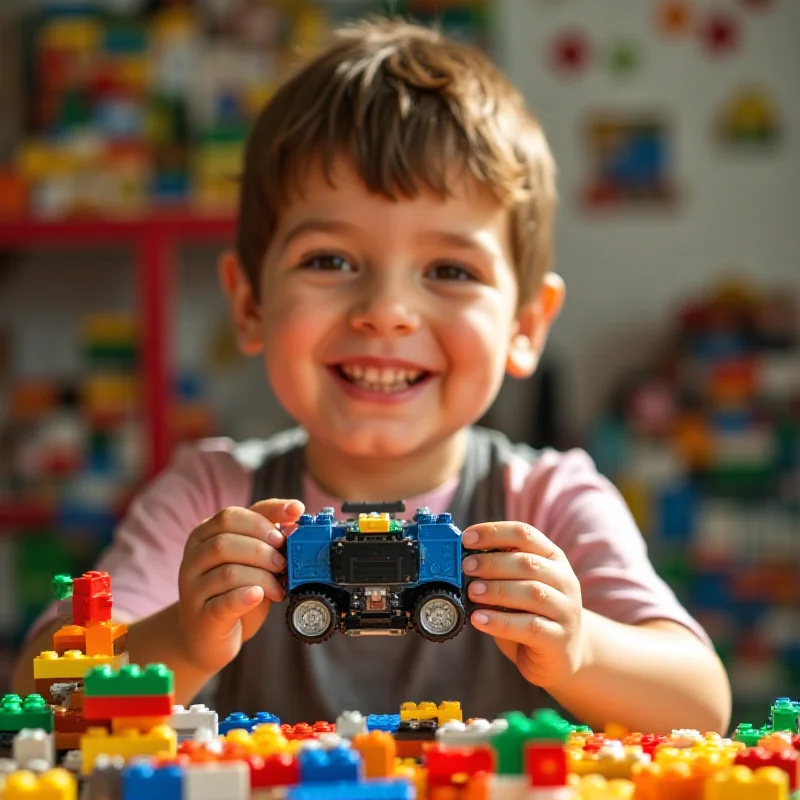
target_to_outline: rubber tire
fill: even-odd
[[[292,636],[305,644],[319,644],[329,639],[337,629],[339,612],[333,600],[326,595],[316,592],[303,592],[290,597],[286,613],[287,626]],[[324,632],[314,637],[307,637],[295,627],[293,620],[294,613],[300,604],[311,599],[324,603],[330,614],[330,624]]]
[[[442,589],[432,589],[423,592],[414,603],[413,617],[414,627],[423,638],[429,641],[439,643],[453,639],[462,631],[466,622],[466,612],[461,598],[453,591]],[[437,636],[426,630],[420,623],[420,616],[422,608],[427,602],[435,598],[447,599],[457,611],[458,619],[454,628],[444,636]]]

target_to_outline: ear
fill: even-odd
[[[261,308],[248,276],[245,272],[236,253],[232,251],[226,251],[220,258],[218,264],[218,274],[221,286],[228,300],[230,308],[238,346],[244,356],[257,356],[263,350],[263,331],[261,315]]]
[[[520,307],[508,353],[506,371],[512,377],[520,379],[530,377],[536,370],[552,324],[557,317],[563,305],[565,294],[565,286],[562,278],[553,272],[545,274],[539,289],[534,297]]]

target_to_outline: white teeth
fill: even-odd
[[[405,389],[421,375],[422,371],[397,368],[379,368],[370,366],[366,368],[359,365],[341,365],[342,372],[356,385],[375,391],[389,392],[400,391]]]

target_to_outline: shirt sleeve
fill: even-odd
[[[186,540],[196,526],[225,507],[249,505],[252,482],[251,473],[233,456],[233,444],[227,439],[213,439],[178,448],[170,465],[135,497],[116,530],[111,544],[101,556],[95,568],[109,573],[116,618],[132,621],[151,615],[178,600],[178,575]],[[43,626],[56,618],[57,610],[53,603],[37,620],[28,635],[32,636]]]
[[[645,541],[621,495],[612,483],[598,473],[592,460],[586,452],[577,449],[562,453],[547,449],[534,465],[516,457],[509,466],[507,477],[508,509],[517,512],[510,518],[528,521],[548,536],[566,555],[580,582],[584,607],[613,620],[632,625],[659,619],[670,620],[685,626],[710,646],[710,639],[703,628],[682,605],[668,585],[657,573],[649,557]]]

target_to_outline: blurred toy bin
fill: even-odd
[[[794,695],[800,694],[800,407],[800,334],[797,299],[779,287],[763,289],[732,280],[687,303],[679,313],[655,361],[621,384],[609,415],[595,427],[590,448],[600,468],[616,482],[646,535],[656,566],[707,628],[730,670],[736,698],[746,705],[762,703],[781,686],[794,688]]]

